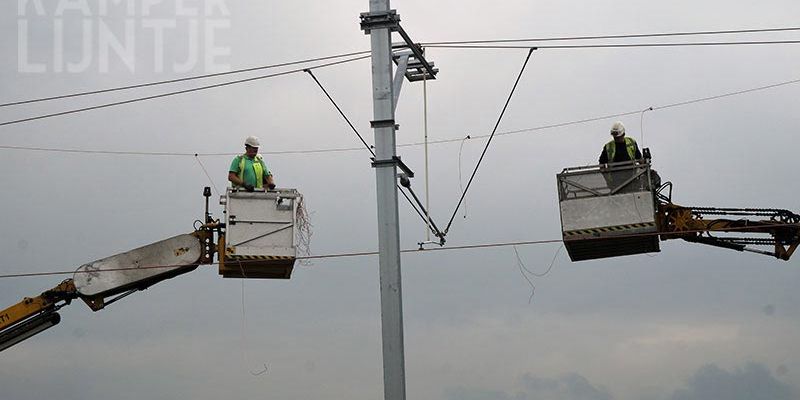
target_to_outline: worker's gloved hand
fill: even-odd
[[[270,190],[274,190],[276,186],[276,185],[271,183],[269,184],[268,185],[268,189]]]
[[[245,184],[244,187],[247,192],[253,192],[254,190],[254,186],[249,184]]]

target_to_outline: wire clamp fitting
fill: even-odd
[[[372,167],[393,166],[397,166],[404,173],[403,175],[407,178],[414,178],[414,172],[403,162],[399,156],[394,156],[390,159],[380,160],[376,160],[375,158],[371,158],[372,162]]]
[[[360,25],[365,34],[370,34],[372,29],[380,29],[387,28],[393,31],[397,29],[400,21],[400,17],[396,12],[396,10],[389,10],[387,11],[369,12],[361,13],[360,16],[361,21]]]

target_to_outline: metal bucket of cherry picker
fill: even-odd
[[[226,278],[290,279],[297,256],[297,212],[302,200],[302,195],[295,189],[277,189],[271,192],[260,189],[250,192],[234,188],[228,188],[225,195],[221,196],[220,204],[224,206],[225,218],[225,234],[219,237],[219,274]]]
[[[651,169],[648,159],[639,161],[570,168],[564,169],[557,177],[562,234],[564,245],[572,261],[586,260],[654,252],[660,252],[656,214],[656,176]]]

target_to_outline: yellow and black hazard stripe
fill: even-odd
[[[289,260],[293,260],[296,258],[293,256],[280,256],[258,255],[228,255],[225,259],[232,260],[267,260],[274,261]]]
[[[591,235],[598,234],[619,232],[633,229],[652,228],[656,227],[655,222],[649,222],[643,223],[628,224],[596,228],[567,231],[564,232],[564,236]]]

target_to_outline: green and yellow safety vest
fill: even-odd
[[[257,154],[254,158],[252,164],[254,172],[256,177],[255,188],[263,188],[263,179],[264,175],[263,160],[262,156]],[[239,169],[238,176],[240,180],[244,180],[245,165],[245,161],[247,157],[246,153],[240,156]]]
[[[636,160],[636,151],[637,145],[634,139],[627,137],[624,138],[627,152],[631,160]],[[614,158],[616,153],[616,145],[614,139],[605,145],[605,150],[607,154],[609,163],[614,162]]]

